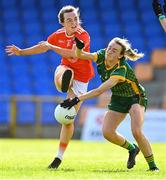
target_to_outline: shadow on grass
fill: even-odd
[[[77,171],[75,169],[67,168],[61,168],[57,169],[48,169],[46,170],[53,171],[59,171],[68,172],[72,172]]]
[[[96,173],[105,173],[120,172],[129,172],[129,170],[119,169],[100,169],[96,170],[89,170]],[[68,168],[63,168],[59,169],[52,169],[53,172],[53,170],[56,171],[71,172],[80,171],[80,170]]]
[[[101,169],[99,170],[93,170],[93,172],[102,173],[106,173],[119,172],[129,172],[129,170],[119,169]]]
[[[77,171],[75,169],[67,168],[62,168],[61,171],[68,172],[72,172]]]

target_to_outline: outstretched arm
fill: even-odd
[[[164,14],[164,11],[166,14],[166,0],[164,0],[164,2],[163,9],[161,3],[160,4],[159,0],[153,0],[152,5],[153,9],[155,14],[159,20],[165,32],[166,32],[166,18]]]
[[[73,49],[67,49],[52,45],[46,41],[42,41],[40,42],[36,45],[29,48],[23,49],[20,48],[14,45],[6,46],[6,50],[5,48],[6,53],[10,56],[15,55],[19,56],[24,55],[29,55],[40,54],[45,52],[49,50],[53,50],[54,51],[58,54],[66,58],[75,58],[77,57],[75,53],[75,51],[76,47],[73,47]]]
[[[161,24],[165,32],[166,32],[166,17],[164,17],[165,15],[161,18],[160,16],[159,19]],[[163,7],[165,14],[166,12],[166,0],[164,0],[164,4]]]
[[[160,22],[165,32],[166,32],[166,18],[162,18],[164,19],[160,19]]]
[[[19,56],[24,55],[30,55],[43,53],[47,51],[49,49],[46,47],[42,46],[39,44],[36,45],[29,48],[23,49],[22,49],[14,45],[12,45],[6,46],[6,50],[5,48],[6,53],[10,56],[15,55]]]
[[[80,101],[82,101],[93,98],[100,95],[101,94],[114,86],[121,80],[114,77],[112,77],[110,78],[105,82],[97,88],[90,91],[78,97]]]
[[[82,101],[93,98],[100,95],[101,94],[107,90],[111,88],[117,84],[117,83],[121,81],[122,80],[114,77],[112,77],[109,79],[100,86],[99,87],[88,92],[78,97],[76,97],[72,99],[68,99],[62,102],[61,105],[62,107],[70,109],[72,107],[81,101]]]
[[[76,47],[74,45],[72,49],[69,49],[63,48],[53,45],[46,41],[45,41],[40,43],[42,47],[43,46],[47,46],[49,50],[51,50],[55,52],[63,57],[68,58],[77,58],[77,55],[76,57],[75,51]]]

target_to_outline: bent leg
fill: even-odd
[[[135,160],[136,156],[139,152],[139,148],[135,145],[126,140],[124,137],[117,132],[116,131],[116,130],[119,125],[124,119],[126,115],[127,114],[123,113],[112,111],[108,111],[105,116],[104,120],[103,129],[103,134],[106,139],[111,142],[124,148],[129,150],[129,157],[127,163],[127,168],[129,169],[133,168],[135,164]]]
[[[124,119],[126,115],[125,113],[115,112],[117,111],[108,110],[110,111],[107,111],[105,115],[102,129],[103,135],[105,138],[106,139],[111,142],[118,145],[122,146],[125,142],[125,138],[117,132],[116,131],[116,130],[119,125]]]
[[[55,85],[58,90],[58,91],[63,92],[67,92],[70,87],[71,86],[74,74],[73,70],[70,68],[66,66],[62,65],[61,65],[59,66],[58,66],[55,72],[54,77],[54,81]]]

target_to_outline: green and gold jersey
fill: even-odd
[[[121,96],[126,97],[134,96],[134,95],[138,94],[142,96],[145,96],[145,91],[143,87],[139,84],[137,79],[132,68],[130,66],[125,59],[126,58],[122,58],[117,65],[110,69],[106,68],[105,61],[105,49],[100,49],[102,50],[97,51],[96,61],[97,65],[97,70],[101,80],[103,82],[107,81],[110,77],[116,77],[121,79],[122,81],[117,84],[113,87],[111,89],[113,95]]]

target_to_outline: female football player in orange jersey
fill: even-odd
[[[160,0],[153,0],[152,4],[153,8],[153,9],[161,24],[165,32],[166,32],[166,18],[164,14],[164,11],[166,14],[166,0],[164,0],[163,10],[162,11],[162,6],[160,2],[158,1]]]
[[[24,55],[30,55],[43,53],[51,49],[62,56],[61,64],[56,69],[54,78],[54,82],[58,90],[62,92],[67,92],[67,96],[68,98],[81,95],[86,92],[89,80],[94,76],[94,72],[91,60],[84,61],[76,57],[74,45],[75,43],[73,39],[75,37],[77,37],[84,42],[85,46],[83,50],[89,52],[90,46],[90,39],[89,35],[80,25],[79,13],[79,9],[69,5],[63,7],[59,12],[58,16],[59,22],[63,27],[52,34],[48,37],[47,41],[44,41],[34,46],[25,49],[21,49],[15,45],[11,45],[6,47],[6,53],[9,55],[15,55],[19,56]],[[57,156],[49,166],[49,168],[58,168],[62,160],[63,155],[69,142],[72,137],[74,131],[74,127],[73,123],[68,125],[62,125],[60,136],[60,141]],[[76,107],[77,112],[79,110],[81,103],[80,102]]]

